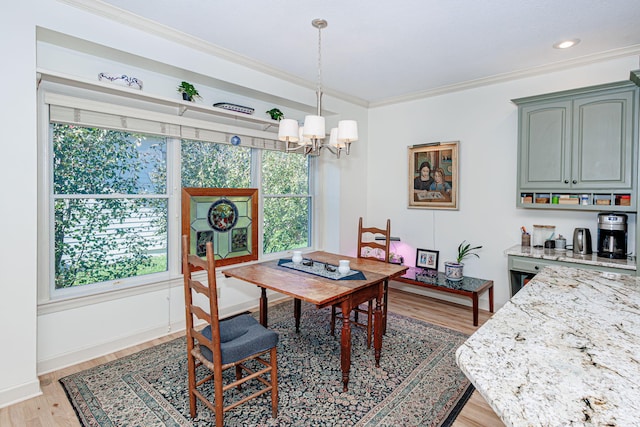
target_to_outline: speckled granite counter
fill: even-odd
[[[531,247],[524,247],[519,245],[515,245],[505,250],[505,255],[510,255],[564,262],[623,269],[636,271],[636,263],[635,258],[627,259],[611,259],[599,257],[595,254],[586,255],[574,254],[570,249],[562,252],[551,249],[535,249]],[[579,268],[578,264],[575,268]]]
[[[556,266],[545,268],[464,343],[456,352],[456,362],[507,426],[558,426],[577,425],[638,426],[640,416],[640,280],[633,276]]]

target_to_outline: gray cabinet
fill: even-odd
[[[615,209],[635,211],[636,199],[634,192],[636,185],[637,154],[636,150],[638,105],[638,87],[629,81],[513,100],[519,108],[518,185],[518,206],[527,207],[597,209],[607,209],[603,205],[618,205]],[[578,201],[582,194],[586,195],[586,205]],[[561,196],[564,203],[553,205]],[[577,206],[571,206],[570,198],[574,198]]]
[[[570,173],[571,161],[571,101],[561,101],[559,102],[537,102],[531,105],[524,105],[519,108],[520,122],[520,134],[519,169],[520,187],[524,189],[548,189],[560,188],[564,187],[565,174]]]
[[[614,188],[621,189],[633,189],[632,174],[632,162],[634,129],[633,124],[633,113],[637,114],[634,100],[638,88],[634,85],[629,89],[607,93],[602,95],[576,99],[573,103],[572,161],[571,174],[565,177],[565,182],[571,180],[570,184],[572,188],[589,189]]]

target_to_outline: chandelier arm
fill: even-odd
[[[296,142],[286,141],[285,152],[289,153],[290,152],[295,152],[305,147],[304,145],[298,145]]]
[[[336,155],[340,152],[340,148],[334,147],[328,144],[322,144],[321,146],[320,144],[320,149],[324,148],[331,152],[332,154]]]

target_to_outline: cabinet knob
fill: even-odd
[[[535,270],[539,270],[539,266],[536,265],[534,268]]]
[[[577,184],[577,180],[573,180],[572,182],[573,184]]]
[[[565,180],[564,183],[567,184],[570,182],[567,180]]]

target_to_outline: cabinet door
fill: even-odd
[[[605,188],[610,189],[632,189],[633,119],[633,103],[634,91],[627,91],[599,96],[575,99],[573,110],[573,159],[571,176],[572,188],[582,189],[586,188],[591,189]]]
[[[521,189],[548,189],[568,188],[571,163],[570,155],[572,150],[570,145],[571,137],[571,101],[561,101],[557,102],[529,105],[520,109],[519,177]]]

